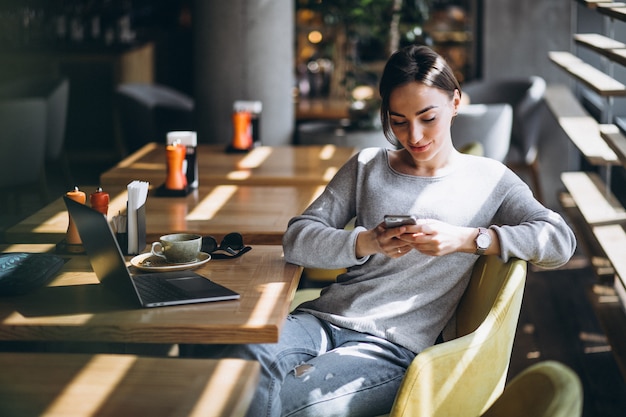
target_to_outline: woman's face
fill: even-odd
[[[446,163],[448,156],[453,149],[450,130],[451,123],[460,103],[460,93],[456,91],[452,99],[443,91],[437,88],[427,86],[419,82],[411,82],[400,86],[393,90],[389,99],[389,114],[390,126],[395,136],[417,164],[430,162],[436,165]]]

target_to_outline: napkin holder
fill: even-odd
[[[124,249],[122,244],[120,245],[123,252],[127,255],[136,255],[142,253],[146,246],[146,209],[144,204],[135,211],[135,222],[131,221],[129,215],[129,220],[127,225],[126,240],[126,246]],[[133,245],[134,235],[136,238],[136,245]]]

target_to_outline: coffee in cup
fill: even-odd
[[[196,234],[182,233],[162,235],[157,242],[153,242],[151,251],[153,255],[163,258],[169,263],[187,263],[196,261],[200,252],[202,243],[202,237]]]

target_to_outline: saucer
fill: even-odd
[[[207,262],[211,259],[211,255],[204,252],[200,252],[196,260],[185,263],[169,263],[163,258],[156,256],[151,253],[146,253],[135,256],[130,261],[131,265],[141,270],[159,272],[183,270],[197,267]]]

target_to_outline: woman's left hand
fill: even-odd
[[[405,242],[422,253],[433,256],[440,256],[456,252],[465,252],[472,253],[476,250],[474,241],[477,232],[477,228],[455,226],[437,220],[427,219],[419,219],[417,225],[407,227],[407,232],[397,237],[401,241]]]

